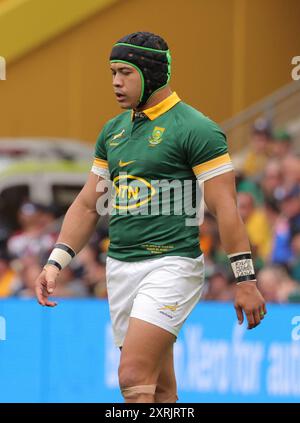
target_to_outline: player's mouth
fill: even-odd
[[[126,98],[126,96],[124,94],[116,92],[115,94],[117,99],[117,101],[121,102],[125,100]]]

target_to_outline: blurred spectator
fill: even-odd
[[[282,129],[277,129],[273,134],[272,156],[277,158],[280,160],[284,159],[287,156],[291,153],[292,149],[292,138],[291,136],[286,130]]]
[[[293,234],[291,241],[291,247],[292,249],[293,257],[290,264],[291,270],[291,275],[300,285],[300,232]]]
[[[243,192],[250,193],[255,201],[255,205],[258,206],[262,206],[264,203],[264,197],[263,192],[260,185],[256,182],[248,178],[246,178],[241,174],[240,173],[237,179],[237,192]]]
[[[8,240],[7,245],[9,253],[13,256],[21,258],[26,255],[45,255],[52,249],[55,242],[55,235],[46,231],[46,225],[48,225],[51,220],[54,221],[55,217],[52,215],[49,216],[49,212],[42,206],[34,203],[24,203],[21,207],[18,213],[18,221],[20,226],[20,230],[13,234]]]
[[[99,260],[99,251],[96,247],[91,245],[86,245],[81,251],[78,255],[76,259],[78,263],[82,266],[84,270],[82,275],[83,281],[90,295],[94,295],[100,298],[107,298],[106,279],[106,271],[105,264]]]
[[[276,303],[287,302],[289,298],[289,296],[294,294],[297,290],[297,283],[289,277],[288,273],[283,267],[274,265],[272,266],[267,266],[258,273],[258,281],[259,287],[267,303],[268,302],[272,302]]]
[[[245,159],[243,164],[242,169],[243,174],[247,177],[255,177],[259,175],[263,170],[266,164],[271,152],[271,143],[272,139],[271,134],[272,132],[270,123],[267,119],[263,118],[258,118],[255,122],[253,126],[250,141],[250,148]]]
[[[300,232],[300,185],[296,185],[289,191],[288,191],[282,199],[281,208],[283,215],[289,219],[289,224],[290,228],[291,236],[295,233]]]
[[[300,186],[295,186],[290,191],[285,193],[285,194],[281,199],[280,205],[281,215],[276,224],[274,230],[274,238],[272,256],[272,262],[286,264],[290,262],[293,256],[291,248],[291,240],[294,234],[300,232]]]
[[[273,201],[280,196],[280,192],[282,192],[283,177],[281,168],[280,164],[278,160],[272,159],[267,163],[262,176],[261,185],[265,201]]]
[[[206,291],[203,296],[203,299],[210,301],[212,300],[217,301],[232,301],[234,294],[234,285],[230,281],[229,277],[226,274],[222,269],[216,269],[212,275],[208,277],[208,282],[206,286]]]
[[[258,255],[264,259],[267,259],[270,254],[272,246],[272,234],[270,226],[264,208],[256,208],[253,196],[249,193],[240,192],[242,193],[238,193],[238,204],[240,213],[243,220],[244,221],[251,245],[256,249]]]
[[[39,224],[43,231],[45,229],[49,230],[52,229],[53,225],[54,225],[56,220],[56,216],[58,215],[58,211],[55,207],[50,205],[48,206],[40,205],[39,208],[40,213],[39,214]]]
[[[288,219],[282,216],[280,216],[277,221],[274,228],[274,234],[273,247],[271,257],[271,262],[274,263],[283,264],[287,263],[291,260],[292,256],[292,251],[290,245],[290,231]]]
[[[68,266],[62,270],[59,274],[57,281],[57,286],[55,290],[55,297],[86,297],[90,295],[88,289],[82,281],[81,279],[76,277],[76,273],[72,266]]]
[[[5,250],[0,250],[0,297],[6,297],[14,294],[14,286],[16,275],[16,273],[11,266],[10,260],[11,260],[10,256],[8,254]]]
[[[205,214],[203,222],[201,225],[200,232],[200,242],[201,248],[206,257],[211,257],[214,251],[214,249],[216,245],[216,238],[218,234],[215,218],[207,212],[205,212]]]
[[[281,163],[281,167],[283,176],[283,193],[290,191],[295,186],[300,184],[300,158],[296,155],[289,155],[283,159]],[[279,199],[280,201],[280,196]]]
[[[37,257],[31,256],[24,256],[21,258],[13,261],[13,266],[17,273],[16,284],[16,290],[15,295],[21,297],[35,297],[35,281],[37,277],[41,271],[41,268]]]

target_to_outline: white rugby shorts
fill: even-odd
[[[126,262],[107,257],[106,271],[108,298],[114,338],[115,343],[118,347],[122,346],[128,327],[130,317],[134,317],[158,326],[177,336],[182,325],[200,299],[204,284],[204,260],[203,254],[196,258],[190,258],[178,256],[167,256],[135,262]]]

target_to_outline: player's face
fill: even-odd
[[[121,108],[126,109],[134,109],[138,105],[141,93],[141,78],[139,72],[133,67],[129,65],[122,63],[112,63],[111,68],[113,79],[113,88],[118,102]]]

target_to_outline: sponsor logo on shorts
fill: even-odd
[[[175,316],[172,313],[176,312],[179,306],[178,302],[177,302],[173,305],[163,305],[162,307],[158,308],[159,312],[164,315],[170,318],[172,318]]]

